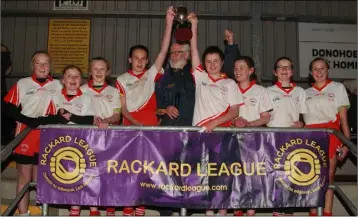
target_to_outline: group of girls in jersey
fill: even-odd
[[[76,124],[95,125],[101,128],[106,128],[110,125],[119,123],[122,113],[124,125],[139,125],[154,126],[159,124],[156,114],[155,83],[164,72],[162,66],[165,60],[170,43],[172,27],[175,14],[173,8],[169,6],[166,16],[166,26],[160,52],[152,66],[148,69],[149,52],[145,46],[137,45],[130,48],[129,59],[132,68],[117,78],[116,88],[109,86],[106,80],[111,71],[110,63],[102,57],[93,58],[89,65],[90,80],[82,86],[82,70],[73,64],[64,67],[60,81],[52,78],[50,73],[52,64],[50,55],[43,51],[36,52],[32,57],[32,76],[19,80],[11,89],[5,98],[8,114],[17,121],[16,135],[28,126],[34,129],[21,142],[14,152],[14,158],[17,164],[18,173],[17,194],[28,182],[36,180],[40,132],[36,129],[39,125],[54,124]],[[287,57],[279,58],[274,65],[273,73],[277,78],[276,84],[267,88],[259,85],[253,79],[255,71],[254,61],[250,57],[244,56],[237,58],[233,66],[236,82],[220,71],[224,60],[224,53],[217,46],[210,46],[204,52],[200,61],[197,43],[197,16],[191,12],[188,17],[193,35],[190,41],[193,78],[196,84],[196,101],[194,111],[193,126],[200,126],[208,133],[218,126],[249,127],[267,126],[272,127],[312,127],[342,129],[345,136],[349,138],[349,130],[347,122],[348,97],[343,85],[328,79],[329,64],[322,57],[312,61],[309,68],[315,81],[310,89],[304,90],[291,81],[293,74],[293,62]],[[337,160],[344,158],[349,150],[335,137],[331,135],[329,152],[330,160],[330,184],[333,181]],[[333,191],[327,190],[324,215],[332,215]],[[122,215],[145,215],[145,209],[142,205],[135,208],[125,207]],[[28,215],[29,196],[28,192],[19,203],[18,210],[21,215]],[[80,207],[72,206],[70,210],[70,216],[80,215]],[[276,216],[283,212],[287,215],[293,214],[292,210],[287,209],[274,212]],[[96,207],[90,207],[90,215],[100,215]],[[107,215],[114,215],[115,208],[107,208]],[[255,215],[255,209],[248,209],[246,215]],[[243,215],[243,210],[236,210],[233,215]],[[207,210],[205,215],[214,215],[214,210]],[[343,153],[337,158],[336,153],[337,148]],[[227,210],[221,209],[218,214],[225,215]],[[317,215],[316,209],[312,209],[310,215]],[[300,114],[303,114],[304,123],[300,121]]]
[[[193,122],[193,126],[203,126],[204,130],[208,132],[218,126],[228,126],[230,122],[235,127],[254,127],[265,126],[269,127],[318,128],[330,128],[338,130],[342,129],[345,136],[350,139],[350,133],[347,118],[347,110],[350,104],[347,93],[343,84],[330,80],[328,76],[329,64],[324,58],[313,59],[308,67],[314,80],[311,87],[305,90],[291,81],[294,67],[292,60],[287,57],[278,58],[274,64],[273,73],[277,80],[275,84],[267,88],[257,84],[254,78],[255,68],[253,59],[247,56],[238,57],[234,63],[234,73],[237,84],[220,71],[224,60],[222,51],[217,47],[208,47],[204,52],[202,58],[203,65],[201,65],[197,45],[197,16],[191,12],[188,17],[191,23],[193,36],[190,42],[193,72],[193,76],[196,83],[196,99]],[[336,136],[330,134],[329,147],[329,184],[333,184],[337,160],[341,160],[348,154],[348,148],[342,144]],[[328,188],[325,199],[324,216],[332,216],[333,198],[333,191]],[[293,215],[293,210],[289,208],[274,210],[273,215]],[[245,215],[255,215],[255,209],[248,209]],[[235,210],[234,215],[239,216],[244,214],[242,210]],[[310,212],[311,216],[317,216],[317,210],[312,208]],[[214,210],[207,210],[205,215],[214,215]],[[218,214],[225,215],[227,210],[221,209]]]

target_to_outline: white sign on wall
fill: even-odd
[[[356,25],[344,24],[329,24],[307,23],[298,23],[299,53],[300,77],[308,77],[309,73],[309,64],[315,57],[322,57],[328,60],[330,65],[329,77],[334,78],[348,79],[351,78],[357,78],[357,29]]]
[[[54,6],[53,10],[88,10],[88,0],[54,0]]]

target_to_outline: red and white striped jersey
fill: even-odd
[[[113,116],[115,110],[119,110],[121,107],[119,91],[115,88],[111,86],[109,86],[106,82],[104,85],[101,89],[95,89],[93,86],[93,81],[91,80],[86,84],[82,85],[80,89],[81,89],[82,92],[91,96],[93,101],[93,107],[95,115],[96,116],[98,116],[102,118],[108,118],[112,116]]]
[[[222,74],[221,78],[217,79],[212,78],[206,71],[205,72],[200,64],[193,73],[196,85],[196,97],[193,120],[193,126],[203,126],[208,122],[217,118],[225,114],[229,111],[230,107],[236,105],[243,105],[243,96],[239,93],[237,85],[233,79],[227,78],[226,74]]]

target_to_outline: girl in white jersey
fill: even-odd
[[[175,14],[172,6],[170,6],[167,11],[166,16],[166,26],[161,49],[153,65],[147,70],[146,67],[148,63],[148,57],[149,53],[147,48],[142,45],[135,45],[130,48],[129,57],[129,62],[131,65],[131,69],[117,78],[116,86],[120,92],[123,118],[123,125],[134,125],[155,126],[159,124],[156,112],[155,82],[156,82],[160,79],[164,72],[162,67],[170,44],[172,27]],[[145,214],[141,211],[139,214]]]
[[[7,115],[17,122],[16,131],[16,136],[28,126],[34,129],[20,142],[14,152],[13,158],[17,164],[18,176],[16,192],[19,193],[26,184],[31,181],[36,181],[37,175],[37,167],[40,137],[40,130],[36,128],[40,125],[48,124],[67,123],[68,121],[62,117],[56,115],[54,105],[51,100],[55,94],[60,91],[62,87],[59,81],[54,79],[50,76],[50,72],[52,63],[50,56],[46,51],[38,51],[33,55],[31,64],[32,68],[32,77],[22,78],[13,86],[5,97],[4,101],[6,102],[5,107]],[[21,215],[29,215],[28,207],[29,201],[29,193],[26,193],[18,205],[18,210]]]
[[[293,127],[300,128],[305,125],[300,121],[300,114],[306,113],[305,92],[303,88],[299,87],[294,83],[290,80],[293,75],[293,64],[292,60],[287,57],[281,57],[275,62],[274,69],[274,74],[277,78],[276,84],[272,86],[267,88],[272,103],[273,109],[270,113],[270,120],[267,126],[270,127]],[[282,215],[283,212],[286,215],[293,215],[293,210],[289,208],[282,209],[275,209],[273,215],[275,216]]]
[[[247,56],[241,56],[237,58],[234,64],[234,71],[235,77],[238,83],[239,92],[243,95],[244,101],[244,105],[240,106],[239,115],[233,122],[235,127],[256,127],[265,126],[269,122],[270,118],[269,112],[272,110],[272,106],[270,98],[268,92],[266,88],[260,85],[256,84],[254,62],[252,58]],[[255,209],[248,209],[246,215],[251,216],[255,215]],[[234,216],[243,216],[243,211],[239,210],[234,210]]]
[[[131,48],[129,54],[129,63],[131,64],[131,68],[128,72],[121,75],[117,79],[116,86],[120,93],[120,98],[122,107],[123,121],[123,125],[135,125],[154,126],[159,125],[159,123],[156,112],[155,82],[156,82],[160,79],[164,72],[162,66],[166,57],[170,42],[173,23],[175,14],[173,7],[172,5],[167,9],[166,18],[166,26],[161,49],[155,61],[154,65],[147,70],[146,67],[148,63],[148,49],[142,45],[136,45]],[[141,216],[145,215],[145,206],[141,206],[135,208],[135,215]],[[122,214],[126,216],[133,215],[134,211],[133,207],[125,207]]]
[[[120,100],[120,95],[117,89],[113,87],[108,85],[106,81],[107,76],[110,74],[110,67],[109,63],[105,58],[101,57],[96,57],[91,60],[89,66],[89,74],[91,78],[86,85],[81,86],[81,90],[85,93],[91,95],[93,99],[94,103],[94,108],[96,117],[95,122],[102,128],[107,128],[111,124],[119,124],[120,118],[121,107]]]
[[[94,125],[94,112],[92,99],[91,95],[83,93],[80,88],[82,81],[82,73],[81,69],[74,65],[69,65],[64,68],[63,72],[62,81],[64,87],[61,92],[55,95],[53,99],[56,109],[57,113],[59,113],[68,120],[69,120],[69,124]],[[69,215],[72,216],[80,216],[80,206],[72,206]],[[91,210],[90,215],[93,216],[98,216],[99,212],[96,210]]]
[[[193,35],[190,41],[192,60],[192,66],[194,70],[193,75],[196,86],[195,104],[193,122],[193,126],[202,126],[206,132],[211,132],[216,126],[224,126],[228,127],[231,126],[231,121],[236,117],[239,112],[239,106],[243,104],[243,99],[238,90],[237,85],[234,80],[227,78],[226,74],[222,73],[221,70],[223,64],[224,56],[223,52],[218,47],[214,46],[209,47],[204,51],[203,56],[204,68],[200,63],[199,54],[197,44],[197,16],[193,13],[189,13],[188,18],[192,25],[191,27]],[[220,215],[226,215],[226,209],[222,209],[218,211]],[[215,213],[211,210],[207,210],[206,215],[212,215]]]
[[[101,57],[96,57],[91,59],[89,66],[89,70],[90,80],[80,88],[82,92],[91,96],[92,96],[94,112],[96,116],[94,120],[96,125],[100,128],[107,128],[111,124],[119,124],[120,118],[120,97],[119,93],[117,89],[113,87],[108,85],[106,81],[107,76],[110,74],[110,64],[105,58]],[[107,216],[115,216],[115,208],[107,208]],[[97,207],[90,207],[90,213],[98,213]]]
[[[306,89],[306,96],[307,112],[304,116],[306,127],[311,128],[331,128],[340,131],[341,127],[346,138],[350,138],[350,132],[347,119],[347,111],[350,105],[350,104],[346,90],[343,84],[337,82],[331,81],[328,77],[329,64],[324,58],[316,58],[309,64],[309,69],[314,80],[311,88]],[[337,165],[337,149],[339,154],[338,159],[341,160],[348,154],[348,148],[342,145],[341,141],[334,135],[330,134],[329,145],[329,159],[330,157],[329,166],[329,184],[333,184],[336,166]],[[331,216],[333,204],[334,194],[332,189],[327,189],[323,216]],[[317,216],[317,209],[311,209],[310,216]]]

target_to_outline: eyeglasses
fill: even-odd
[[[279,70],[291,70],[294,68],[291,66],[277,66],[276,69]]]
[[[170,55],[176,54],[174,55],[182,54],[185,52],[183,51],[173,51],[169,53],[171,54]]]

